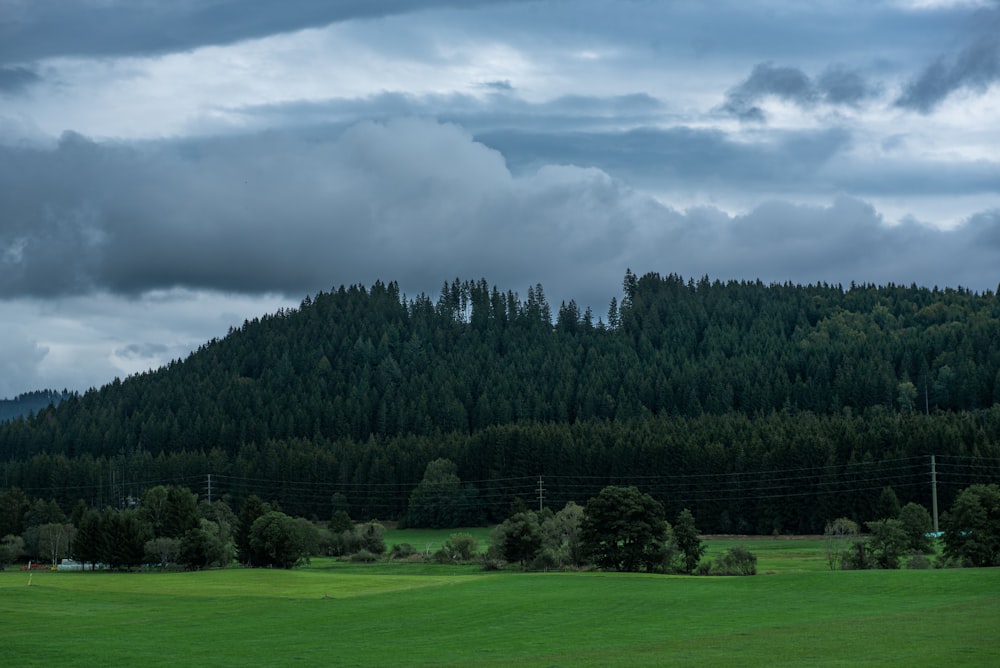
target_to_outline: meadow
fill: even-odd
[[[660,576],[636,574],[483,572],[476,567],[402,563],[352,564],[322,558],[293,571],[228,569],[190,573],[32,573],[0,572],[0,645],[6,666],[168,665],[245,666],[253,665],[424,666],[897,665],[1000,666],[1000,569],[919,570],[831,572],[825,569],[820,541],[756,539],[742,543],[758,554],[761,576],[739,578]],[[709,555],[726,549],[728,540],[709,541]]]

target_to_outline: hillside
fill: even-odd
[[[766,285],[759,282],[720,282],[626,273],[622,296],[598,317],[570,302],[553,310],[538,285],[524,299],[481,282],[446,282],[436,303],[424,294],[407,300],[394,283],[354,286],[304,299],[301,307],[256,319],[203,346],[185,360],[72,398],[35,416],[0,425],[0,454],[5,481],[68,506],[79,496],[95,505],[138,494],[150,482],[180,479],[203,493],[207,474],[214,474],[218,491],[238,499],[252,492],[280,499],[289,510],[326,517],[333,492],[345,493],[355,515],[398,517],[428,461],[445,456],[457,462],[462,480],[475,481],[487,515],[502,514],[514,496],[531,499],[536,477],[544,474],[551,501],[585,498],[607,480],[643,483],[670,507],[700,505],[707,529],[813,531],[834,514],[863,515],[884,486],[892,485],[901,499],[926,502],[928,455],[954,456],[955,470],[995,478],[1000,450],[1000,303],[995,294],[894,286]],[[769,495],[760,489],[762,472],[780,479],[798,477]]]

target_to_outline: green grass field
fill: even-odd
[[[474,567],[398,564],[355,565],[323,559],[294,571],[233,569],[192,573],[32,573],[0,572],[0,655],[5,665],[28,666],[247,666],[251,665],[430,666],[893,665],[1000,665],[1000,569],[834,572],[813,568],[823,554],[818,542],[758,540],[745,543],[776,574],[744,578],[651,576],[634,574],[481,572]],[[711,552],[724,550],[727,541],[712,542]]]
[[[474,527],[468,528],[432,530],[424,529],[387,529],[384,536],[387,549],[391,549],[393,544],[409,543],[421,554],[431,554],[442,547],[443,543],[454,533],[467,533],[473,536],[478,542],[481,551],[485,551],[489,545],[491,527]]]

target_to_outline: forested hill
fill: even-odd
[[[132,479],[151,480],[215,473],[245,480],[294,480],[293,461],[309,452],[302,476],[398,486],[394,501],[367,499],[386,517],[397,514],[431,456],[448,456],[459,463],[463,479],[486,480],[509,474],[557,474],[558,464],[519,448],[544,438],[531,430],[556,430],[546,442],[570,440],[561,468],[578,476],[607,476],[612,465],[624,475],[649,473],[649,458],[608,454],[623,438],[654,450],[667,436],[696,428],[705,447],[718,448],[720,473],[736,466],[750,439],[763,439],[761,467],[815,459],[833,466],[868,457],[877,461],[909,453],[922,436],[966,422],[964,441],[922,443],[921,455],[945,448],[960,456],[996,453],[1000,430],[1000,301],[995,294],[896,286],[766,285],[760,282],[723,282],[627,272],[621,297],[598,316],[571,303],[550,307],[541,286],[531,288],[524,299],[479,281],[445,283],[439,298],[402,296],[395,283],[348,287],[303,300],[301,307],[256,319],[167,367],[90,391],[32,417],[0,425],[0,449],[7,479],[41,490],[57,479],[39,469],[122,458],[139,470]],[[475,449],[497,439],[519,439],[516,463]],[[782,416],[804,416],[780,435],[751,434]],[[883,424],[893,425],[881,444],[864,443],[856,433]],[[589,451],[571,444],[596,437],[604,454]],[[699,472],[706,462],[691,454],[680,458]],[[97,474],[80,472],[82,489]]]

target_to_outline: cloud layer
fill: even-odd
[[[841,195],[825,206],[804,206],[775,200],[735,216],[707,206],[680,212],[601,170],[551,163],[514,175],[500,152],[484,145],[458,126],[420,119],[399,119],[385,123],[361,122],[323,141],[274,132],[204,141],[151,142],[145,145],[98,143],[68,133],[52,149],[4,148],[0,180],[3,190],[25,194],[3,201],[0,293],[6,297],[74,295],[100,290],[129,295],[177,287],[251,293],[277,290],[295,296],[330,287],[341,276],[364,282],[393,278],[414,289],[434,291],[444,275],[485,275],[508,286],[546,279],[565,297],[605,299],[626,265],[717,276],[798,281],[960,283],[979,289],[991,288],[998,248],[978,241],[996,237],[996,212],[986,212],[954,230],[945,231],[910,222],[890,226],[869,203]],[[749,179],[755,165],[773,165],[757,179],[792,181],[805,154],[823,162],[842,139],[823,140],[811,151],[779,145],[764,155],[746,154],[742,165],[687,175],[687,179]],[[638,137],[626,156],[642,155],[641,144],[693,155],[685,139],[717,153],[737,150],[696,136]],[[680,165],[666,159],[663,178]]]
[[[602,315],[625,270],[766,281],[898,283],[996,289],[1000,262],[1000,40],[1000,3],[981,0],[818,2],[720,0],[712,3],[406,0],[351,2],[224,0],[170,2],[0,0],[0,318],[17,325],[0,329],[0,395],[48,387],[82,389],[180,356],[232,325],[340,284],[396,279],[405,293],[436,293],[444,280],[479,277],[520,293],[540,281],[554,304],[570,298]]]

